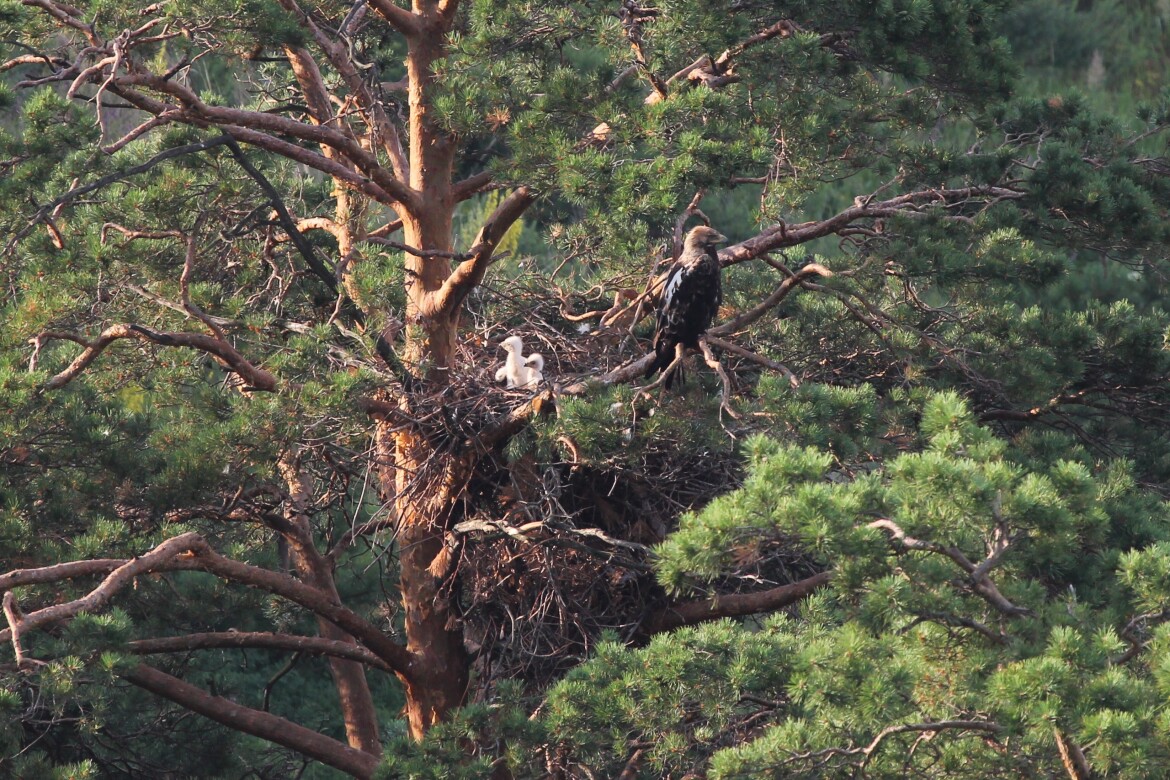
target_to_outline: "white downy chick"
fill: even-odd
[[[532,353],[524,359],[526,367],[526,380],[525,387],[537,387],[543,380],[544,358],[538,353]]]
[[[506,381],[506,387],[510,389],[524,386],[528,380],[528,369],[524,364],[522,339],[517,336],[511,336],[502,342],[501,346],[507,353],[504,365],[497,370],[495,377],[497,381]]]

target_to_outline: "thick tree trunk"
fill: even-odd
[[[441,574],[432,572],[432,564],[443,549],[444,539],[468,467],[457,455],[436,449],[425,433],[416,429],[394,430],[397,426],[382,422],[378,431],[378,449],[389,463],[380,471],[383,486],[393,486],[392,500],[397,511],[401,598],[404,606],[407,649],[416,656],[414,680],[408,685],[406,710],[412,735],[420,739],[429,727],[443,720],[450,710],[462,704],[467,690],[469,659],[463,645],[462,631],[445,598],[440,594]],[[411,258],[407,263],[412,281],[408,293],[406,365],[421,381],[413,396],[420,399],[441,389],[449,380],[449,370],[455,362],[456,326],[454,318],[436,310],[435,294],[450,273],[450,263],[444,259]],[[450,209],[439,207],[425,220],[405,221],[407,243],[421,248],[447,250],[450,245]],[[408,416],[411,398],[401,401]]]
[[[438,446],[419,428],[382,420],[374,433],[382,498],[396,510],[401,599],[404,609],[407,649],[413,655],[405,707],[412,735],[417,739],[464,702],[468,685],[470,660],[463,643],[461,627],[442,591],[444,539],[473,462]],[[444,57],[453,3],[445,16],[432,0],[413,0],[411,19],[401,19],[399,10],[383,9],[406,32],[409,117],[409,184],[414,196],[399,209],[405,244],[430,256],[405,253],[407,309],[403,363],[417,381],[397,402],[408,419],[415,419],[411,408],[440,392],[449,382],[456,359],[458,306],[445,306],[439,295],[452,270],[452,218],[457,199],[452,187],[455,142],[433,120],[430,94],[434,79],[434,63]]]

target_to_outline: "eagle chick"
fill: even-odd
[[[526,370],[526,380],[525,387],[538,387],[543,380],[544,359],[540,353],[532,353],[524,359]]]
[[[685,240],[683,251],[669,272],[661,295],[654,341],[655,358],[645,373],[646,378],[668,368],[675,359],[677,344],[698,351],[698,340],[709,328],[721,304],[720,266],[716,246],[727,241],[726,237],[713,228],[700,226],[690,231]],[[676,378],[683,383],[681,362],[666,377],[664,383],[668,390]]]
[[[522,339],[518,336],[510,336],[500,344],[507,354],[505,364],[497,370],[495,377],[496,381],[506,381],[506,387],[510,389],[524,386],[528,381],[528,369],[524,363]]]

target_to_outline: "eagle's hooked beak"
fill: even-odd
[[[726,236],[721,233],[716,233],[713,237],[713,242],[717,244],[726,244],[729,240]]]

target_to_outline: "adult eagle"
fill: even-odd
[[[654,341],[655,359],[645,373],[646,378],[668,368],[675,359],[678,344],[696,350],[700,349],[698,341],[710,326],[721,303],[720,268],[716,246],[727,241],[726,237],[711,227],[699,226],[690,231],[686,237],[682,253],[670,270],[661,295]],[[669,389],[676,378],[683,383],[681,362],[665,376],[664,386]]]

